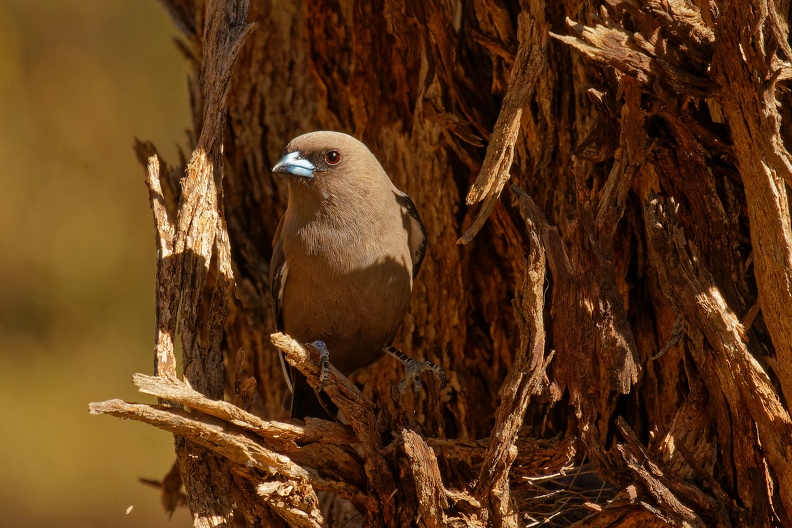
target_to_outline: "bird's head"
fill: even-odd
[[[284,174],[290,177],[290,189],[294,189],[301,194],[306,193],[316,194],[322,197],[343,196],[348,197],[361,192],[368,193],[370,189],[390,181],[376,158],[365,145],[353,137],[343,133],[331,131],[317,131],[298,136],[287,145],[285,153],[272,169],[273,172]]]

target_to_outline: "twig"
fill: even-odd
[[[179,297],[179,292],[174,283],[178,276],[176,273],[177,261],[173,254],[174,227],[169,221],[160,179],[160,162],[155,154],[148,159],[148,163],[146,183],[149,189],[149,197],[155,220],[157,249],[157,267],[155,297],[156,307],[155,374],[173,378],[177,376],[174,345]]]
[[[685,328],[685,321],[681,317],[677,317],[672,327],[671,334],[667,342],[659,352],[651,358],[654,361],[660,359],[666,352],[678,344],[684,336]]]
[[[191,441],[213,450],[241,465],[248,465],[270,472],[275,471],[291,479],[307,479],[310,473],[292,462],[288,457],[265,448],[240,430],[220,420],[204,417],[196,418],[187,411],[181,409],[143,404],[129,403],[117,399],[101,402],[91,403],[89,407],[91,414],[107,414],[123,418],[128,418],[147,423],[187,438]]]
[[[346,416],[365,454],[365,470],[369,481],[369,485],[378,495],[380,502],[374,509],[368,511],[371,520],[383,525],[385,518],[394,519],[395,515],[392,494],[396,489],[392,474],[385,460],[377,421],[372,404],[364,399],[357,388],[330,363],[328,379],[325,384],[324,390],[333,402]],[[287,362],[296,368],[307,377],[309,384],[316,389],[320,384],[318,362],[320,353],[311,346],[311,352],[286,334],[277,333],[271,335],[271,342],[284,353]]]
[[[518,136],[522,114],[545,62],[545,50],[547,45],[549,24],[544,20],[544,2],[540,0],[529,0],[527,9],[523,9],[518,16],[518,33],[519,45],[509,81],[509,87],[493,131],[484,161],[476,181],[471,188],[466,199],[468,205],[483,201],[482,207],[474,222],[457,243],[466,244],[472,240],[490,216],[505,184],[508,180],[514,154],[514,146]]]
[[[520,346],[510,373],[502,392],[502,401],[497,413],[495,425],[488,450],[481,469],[475,492],[476,499],[485,504],[490,504],[494,526],[518,526],[510,501],[508,477],[511,466],[518,453],[514,444],[519,430],[522,426],[524,416],[531,394],[537,394],[552,354],[544,361],[545,335],[543,317],[544,304],[543,293],[546,266],[545,251],[536,225],[528,217],[527,222],[531,245],[526,263],[521,292],[512,304],[520,332]],[[514,186],[514,193],[520,198],[525,197],[525,193]]]
[[[461,519],[451,519],[446,511],[452,502],[464,501],[477,508],[481,505],[471,496],[463,492],[452,492],[446,489],[443,483],[437,460],[433,451],[417,433],[404,429],[401,434],[402,444],[404,452],[410,463],[410,467],[417,493],[418,513],[424,524],[429,528],[437,528],[456,525]],[[468,526],[477,526],[474,524],[464,523]]]
[[[641,501],[642,506],[673,526],[686,527],[702,527],[706,525],[696,512],[686,505],[669,489],[668,480],[660,469],[652,460],[648,452],[640,443],[632,430],[620,416],[616,421],[617,426],[627,442],[616,446],[628,467],[639,478],[656,502],[656,507],[644,501]]]
[[[328,444],[345,445],[356,442],[356,438],[346,426],[321,420],[311,420],[304,426],[293,425],[275,421],[266,421],[228,402],[221,400],[212,400],[195,391],[185,383],[178,380],[164,379],[135,373],[133,381],[143,393],[183,405],[244,428],[257,434],[269,442],[278,444],[279,448],[291,453],[297,450],[297,443],[319,442]]]
[[[612,259],[612,242],[616,229],[623,214],[628,191],[635,176],[640,170],[649,149],[642,144],[645,134],[643,130],[645,114],[640,110],[641,92],[638,84],[632,77],[624,76],[619,87],[623,91],[625,101],[621,111],[621,129],[618,148],[614,162],[603,190],[596,216],[595,229],[602,249],[607,258]]]
[[[314,468],[305,468],[295,463],[289,456],[273,451],[242,428],[205,415],[195,415],[182,409],[143,404],[128,403],[121,400],[109,400],[102,402],[90,403],[89,408],[91,414],[105,414],[147,423],[185,438],[214,452],[243,467],[252,467],[271,475],[278,474],[287,479],[300,481],[303,488],[308,485],[321,490],[332,491],[356,504],[370,506],[371,500],[356,487],[345,482],[324,478]]]

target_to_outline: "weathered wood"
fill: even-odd
[[[373,526],[519,526],[533,521],[582,526],[782,526],[792,524],[790,392],[792,381],[792,237],[787,186],[792,185],[792,161],[783,141],[792,140],[792,96],[783,84],[792,77],[788,3],[769,0],[606,0],[602,2],[519,0],[327,0],[307,2],[162,0],[183,35],[180,47],[195,69],[189,85],[196,151],[173,168],[156,158],[154,146],[139,142],[157,227],[157,372],[161,377],[134,377],[143,390],[160,398],[159,407],[107,402],[93,409],[142,420],[182,435],[177,453],[196,526],[229,523],[232,502],[248,524],[318,526],[340,520]],[[281,403],[285,389],[273,344],[267,275],[272,237],[285,204],[284,184],[268,171],[288,139],[315,128],[352,132],[370,147],[397,184],[412,196],[427,227],[428,252],[396,344],[404,353],[442,365],[449,384],[413,398],[391,389],[402,377],[401,365],[387,357],[347,379],[332,369],[326,392],[346,416],[350,427],[310,419],[306,425],[285,424]],[[310,348],[279,334],[273,340],[314,383],[317,369]],[[174,351],[177,329],[181,336],[187,384],[176,379]],[[570,477],[586,457],[605,483]],[[319,490],[344,498],[318,514]],[[523,191],[500,196],[507,180]]]

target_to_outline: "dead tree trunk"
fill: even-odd
[[[196,152],[172,168],[151,157],[148,179],[159,237],[157,375],[135,375],[140,389],[161,399],[158,407],[111,401],[92,405],[92,411],[143,420],[176,434],[178,466],[196,526],[228,526],[236,516],[252,526],[328,526],[351,518],[370,526],[566,526],[792,526],[792,427],[787,402],[792,395],[792,238],[787,187],[792,185],[792,160],[784,145],[790,139],[792,56],[788,36],[788,2],[780,0],[603,0],[599,2],[523,0],[322,0],[318,1],[162,0],[182,32],[181,47],[196,69],[190,84]],[[407,353],[442,365],[450,382],[439,394],[433,384],[416,402],[393,391],[401,367],[388,357],[354,375],[352,384],[333,370],[326,391],[349,418],[350,427],[310,419],[305,426],[282,423],[283,382],[273,342],[315,382],[311,351],[272,330],[267,279],[271,240],[285,205],[284,184],[268,171],[289,138],[317,128],[346,131],[367,143],[399,187],[411,194],[427,226],[429,250],[396,344]],[[186,384],[177,379],[172,347],[178,331],[182,338]],[[585,467],[603,480],[566,476]],[[142,160],[154,154],[154,146],[140,143]],[[163,485],[171,499],[179,486]]]

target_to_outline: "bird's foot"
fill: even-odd
[[[413,359],[394,347],[390,346],[385,348],[385,351],[404,365],[405,369],[405,376],[397,387],[402,394],[406,391],[408,383],[412,380],[414,392],[417,398],[421,391],[423,386],[420,377],[420,373],[428,370],[433,372],[440,384],[441,389],[445,387],[446,381],[444,372],[439,366],[429,361],[420,362]]]
[[[329,377],[329,351],[325,343],[321,339],[307,344],[319,352],[319,360],[317,365],[320,369],[319,379],[320,383],[318,388],[315,389],[315,393],[319,393],[324,389]]]

